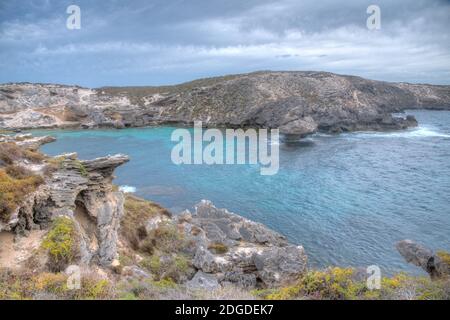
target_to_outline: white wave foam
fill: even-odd
[[[136,187],[125,185],[123,185],[119,187],[119,191],[121,191],[125,193],[135,193],[136,191]]]
[[[446,134],[438,131],[433,128],[425,127],[418,127],[418,128],[402,131],[383,133],[376,132],[358,133],[359,136],[385,137],[402,138],[426,138],[433,137],[450,138],[450,134]]]

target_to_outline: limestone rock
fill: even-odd
[[[194,276],[192,279],[187,282],[186,283],[187,288],[196,290],[200,289],[207,290],[215,290],[221,287],[220,286],[220,285],[217,278],[212,274],[205,273],[201,271],[198,271]]]
[[[255,265],[258,270],[258,275],[261,280],[269,286],[278,286],[284,284],[285,282],[294,280],[307,271],[307,261],[303,246],[298,246],[290,245],[283,247],[276,247],[266,248],[254,256]]]
[[[129,278],[141,280],[151,278],[151,275],[147,272],[140,268],[136,266],[124,266],[122,270],[122,275],[123,275]]]
[[[230,212],[225,209],[216,208],[210,201],[203,200],[195,206],[196,210],[193,214],[185,212],[181,216],[174,218],[183,228],[187,235],[193,238],[196,248],[193,264],[195,268],[205,273],[212,274],[217,278],[220,284],[231,284],[245,288],[254,288],[258,286],[269,287],[274,287],[295,281],[299,277],[306,272],[307,257],[302,247],[289,244],[284,237],[262,225]]]
[[[8,135],[0,135],[0,143],[3,142],[13,142],[17,144],[17,145],[26,149],[36,150],[41,146],[45,144],[53,142],[57,139],[51,136],[46,136],[34,137],[30,134],[17,134],[12,136]]]
[[[31,229],[46,229],[54,218],[63,215],[73,219],[76,227],[81,236],[80,251],[80,262],[86,264],[93,261],[106,266],[111,264],[116,257],[117,234],[123,212],[124,198],[122,193],[113,191],[112,185],[113,173],[116,168],[129,160],[127,156],[121,154],[83,161],[76,158],[76,154],[59,155],[54,159],[59,164],[55,167],[56,171],[47,176],[40,173],[44,178],[44,183],[34,192],[28,195],[11,216],[8,223],[0,226],[4,230],[13,230],[16,234],[27,235]],[[36,148],[55,139],[47,137],[33,137],[29,135],[17,135],[12,137],[17,145],[26,148]]]
[[[402,240],[396,244],[397,249],[407,262],[415,265],[421,268],[429,274],[431,278],[437,278],[450,275],[450,266],[447,262],[442,260],[438,254],[436,254],[431,250],[411,240]]]
[[[278,129],[280,129],[280,133],[288,135],[292,135],[300,137],[303,137],[309,134],[311,134],[317,131],[318,126],[317,124],[312,117],[306,117],[304,118],[295,120],[287,123],[283,125]]]
[[[210,201],[202,200],[196,207],[196,211],[192,219],[193,224],[205,230],[206,236],[210,241],[224,241],[228,242],[233,241],[245,241],[259,244],[282,245],[287,245],[285,237],[269,229],[260,223],[254,222],[243,217],[230,212],[228,210],[216,208]]]

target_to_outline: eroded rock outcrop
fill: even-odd
[[[431,278],[439,278],[443,277],[450,276],[450,256],[448,253],[440,252],[436,253],[429,249],[411,240],[402,240],[396,244],[397,249],[407,262],[417,266],[421,268],[429,274]]]
[[[336,132],[360,130],[380,130],[403,129],[417,124],[414,118],[393,117],[390,113],[413,108],[450,109],[450,86],[441,86],[374,81],[352,76],[339,75],[325,72],[257,72],[198,80],[180,85],[159,87],[127,87],[91,89],[72,86],[22,83],[0,85],[0,128],[27,128],[80,127],[84,128],[99,127],[134,127],[166,123],[189,124],[201,120],[205,126],[250,127],[280,128],[283,133],[302,137],[317,131]]]
[[[263,287],[274,287],[294,281],[307,271],[307,257],[302,246],[291,245],[284,237],[261,224],[249,220],[223,209],[216,208],[211,202],[204,200],[197,205],[194,213],[185,212],[175,218],[186,233],[193,237],[195,245],[193,264],[198,271],[191,284],[198,286],[204,282],[206,287],[214,286],[215,282],[223,284],[230,283],[246,288]]]
[[[21,167],[37,176],[41,176],[42,182],[34,191],[26,195],[13,211],[9,213],[7,221],[2,221],[0,225],[0,231],[6,231],[13,232],[18,235],[27,235],[33,230],[45,230],[56,217],[65,216],[73,219],[80,236],[79,257],[81,263],[88,264],[93,261],[103,265],[109,265],[116,257],[116,247],[121,216],[123,215],[123,193],[113,190],[112,182],[114,169],[128,161],[128,157],[124,155],[117,155],[88,160],[78,160],[77,155],[73,153],[52,157],[46,157],[41,160],[37,160],[32,163],[26,160],[16,159],[12,166]],[[53,141],[52,137],[44,137],[34,138],[29,135],[17,135],[13,137],[2,137],[5,143],[14,143],[20,148],[36,150],[41,144]]]

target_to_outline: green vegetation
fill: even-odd
[[[324,271],[311,271],[304,275],[296,285],[283,288],[269,294],[266,298],[276,300],[283,299],[290,299],[302,297],[309,297],[319,299],[331,299],[335,300],[354,299],[364,291],[365,287],[365,283],[354,281],[352,277],[354,272],[353,269],[332,268]]]
[[[139,281],[135,280],[129,281],[123,281],[118,284],[116,288],[119,299],[126,300],[144,300],[167,299],[178,299],[183,298],[188,299],[193,297],[187,296],[185,289],[169,279],[165,279],[156,281],[149,279],[144,279]]]
[[[399,299],[438,300],[445,300],[450,299],[450,283],[448,279],[442,279],[434,281],[426,277],[412,277],[402,273],[396,275],[390,278],[382,278],[381,283],[381,288],[378,290],[368,290],[365,280],[358,276],[355,270],[350,268],[340,268],[336,267],[320,271],[310,271],[301,278],[296,284],[278,289],[266,290],[258,290],[251,292],[260,298],[267,299],[320,299],[343,300],[360,300],[391,299],[395,300]]]
[[[194,272],[190,260],[186,254],[191,243],[177,228],[174,224],[162,222],[159,227],[153,230],[144,238],[140,247],[140,251],[147,256],[140,265],[150,271],[154,276],[156,280],[168,279],[177,283],[185,281]]]
[[[450,253],[449,253],[445,251],[438,251],[437,254],[438,257],[446,264],[450,267]]]
[[[73,160],[74,164],[78,169],[80,173],[83,177],[87,177],[88,176],[88,172],[83,164],[80,160]]]
[[[148,234],[143,243],[143,248],[147,248],[147,251],[150,252],[149,248],[156,249],[168,253],[178,252],[182,252],[188,249],[191,244],[190,240],[181,232],[180,232],[175,224],[167,222],[161,222],[159,226]]]
[[[187,252],[191,244],[184,234],[178,230],[177,225],[167,221],[164,221],[164,217],[170,217],[170,213],[165,209],[155,203],[138,198],[131,195],[126,195],[125,206],[125,214],[121,222],[121,234],[128,242],[133,250],[142,257],[142,261],[134,261],[153,275],[154,280],[159,281],[167,280],[179,283],[185,281],[192,274],[193,270]],[[134,253],[123,250],[120,255],[121,262],[126,262],[132,265]],[[150,231],[146,226],[149,220],[154,218],[160,218],[158,226]]]
[[[168,280],[177,283],[179,283],[187,280],[189,276],[193,275],[194,270],[191,265],[189,258],[185,255],[179,253],[170,255],[164,254],[158,252],[144,259],[140,264],[141,267],[151,272],[155,280],[161,281],[164,280]]]
[[[48,251],[49,257],[49,268],[55,271],[60,271],[75,259],[78,253],[78,234],[75,228],[74,222],[71,218],[61,216],[55,219],[52,227],[42,243],[42,247]]]
[[[142,241],[146,238],[147,234],[145,227],[145,222],[159,214],[165,216],[169,217],[170,213],[162,207],[152,202],[141,199],[127,194],[125,198],[124,210],[125,214],[121,222],[121,234],[127,240],[134,250],[139,250]]]
[[[66,160],[69,160],[64,156],[59,156],[55,157],[46,159],[47,166],[45,170],[46,174],[50,174],[58,170],[59,169],[63,169],[65,164]],[[88,172],[82,161],[81,161],[77,159],[72,159],[67,163],[71,163],[75,168],[77,168],[80,173],[83,177],[88,177]]]

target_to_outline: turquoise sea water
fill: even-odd
[[[280,170],[275,176],[262,176],[257,165],[176,165],[171,162],[170,154],[175,143],[169,139],[174,127],[141,128],[118,130],[50,131],[34,131],[35,135],[52,134],[59,140],[43,147],[43,151],[52,155],[75,151],[84,159],[119,153],[129,154],[132,161],[117,170],[115,184],[135,187],[137,195],[160,203],[175,212],[190,208],[201,199],[211,199],[216,205],[263,223],[286,236],[290,241],[305,246],[311,266],[320,267],[331,265],[363,267],[374,264],[379,265],[386,275],[401,270],[419,273],[418,269],[405,263],[395,249],[395,241],[410,238],[436,249],[450,250],[450,111],[413,111],[421,126],[407,131],[380,133],[353,133],[337,135],[316,135],[298,143],[280,143]]]

